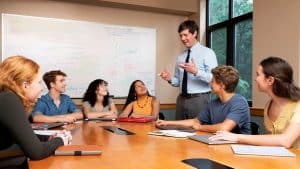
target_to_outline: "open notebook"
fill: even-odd
[[[223,144],[232,144],[237,143],[233,141],[221,140],[213,141],[209,140],[209,137],[213,135],[194,135],[192,136],[188,136],[188,138],[193,140],[208,144],[212,145]]]

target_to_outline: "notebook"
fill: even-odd
[[[233,151],[235,154],[252,155],[270,156],[274,156],[291,157],[295,157],[295,154],[289,151],[285,148],[284,147],[272,146],[261,146],[243,145],[231,145],[231,147]]]
[[[56,122],[58,123],[48,123],[36,124],[32,124],[32,129],[35,130],[45,130],[54,128],[59,127],[64,125],[66,123],[60,122]]]
[[[209,137],[213,135],[192,135],[194,136],[189,136],[188,138],[193,140],[205,143],[210,145],[225,144],[233,144],[237,142],[224,140],[219,140],[213,141],[209,140]]]
[[[152,117],[120,117],[122,118],[117,118],[117,121],[120,122],[137,122],[141,123],[150,122],[156,120]]]
[[[66,146],[61,146],[57,149],[55,151],[54,155],[72,155],[76,156],[85,155],[100,155],[101,153],[101,151],[100,146],[96,145],[68,145]]]

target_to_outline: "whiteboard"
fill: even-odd
[[[41,69],[43,73],[51,70],[61,70],[67,74],[67,84],[66,93],[73,98],[82,98],[85,91],[92,80],[100,78],[108,81],[110,94],[119,97],[127,96],[130,84],[137,79],[143,80],[147,86],[151,94],[155,95],[156,55],[156,30],[152,28],[134,27],[91,22],[61,19],[38,17],[8,14],[2,14],[2,60],[9,56],[18,55],[22,55],[32,59],[41,65]],[[45,86],[44,93],[48,91]]]

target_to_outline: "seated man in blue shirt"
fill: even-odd
[[[58,70],[54,70],[56,71],[51,71],[44,74],[43,79],[49,91],[47,94],[38,99],[37,103],[32,114],[33,118],[33,122],[66,122],[71,123],[79,119],[83,119],[83,114],[76,106],[73,102],[70,97],[64,94],[66,85],[66,79],[65,81],[66,74]]]
[[[218,97],[210,102],[207,107],[206,111],[200,112],[195,119],[191,119],[175,121],[170,121],[158,120],[156,123],[157,127],[171,126],[172,127],[191,127],[197,130],[207,132],[215,132],[221,130],[230,131],[236,133],[249,134],[251,133],[250,124],[250,116],[248,104],[246,100],[243,96],[234,93],[235,87],[237,86],[239,79],[239,75],[238,71],[234,68],[230,66],[223,65],[215,68],[211,71],[213,75],[211,83],[212,92],[216,94]]]

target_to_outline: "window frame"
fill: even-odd
[[[229,8],[228,12],[229,12],[228,16],[229,16],[228,20],[223,21],[212,25],[209,25],[209,18],[210,10],[209,1],[211,0],[206,0],[206,43],[208,47],[211,47],[211,33],[216,30],[223,28],[227,28],[226,51],[226,64],[228,65],[235,66],[235,62],[234,64],[235,58],[235,25],[242,22],[248,20],[252,20],[253,22],[253,11],[244,14],[239,16],[233,17],[233,1],[235,0],[228,0],[229,2]],[[247,100],[250,107],[251,105],[252,107],[252,97],[251,100]]]

